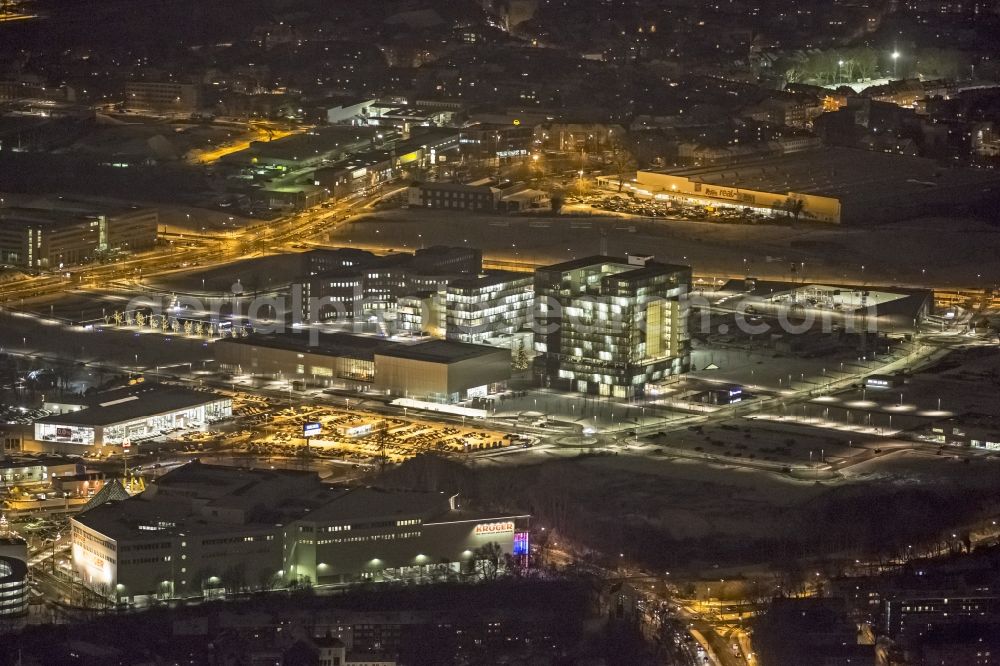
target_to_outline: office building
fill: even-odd
[[[172,82],[142,81],[131,81],[126,84],[124,106],[129,110],[185,114],[191,114],[199,109],[200,92],[197,86],[193,84]]]
[[[0,263],[35,269],[52,269],[86,263],[110,254],[148,249],[154,246],[157,236],[158,212],[154,209],[132,207],[112,210],[91,210],[75,207],[47,208],[0,208]]]
[[[481,275],[449,281],[446,292],[446,337],[450,340],[480,344],[496,344],[509,347],[513,336],[528,325],[534,301],[534,274],[505,271],[496,271]]]
[[[396,310],[398,297],[422,291],[440,291],[450,280],[478,273],[482,270],[482,252],[472,248],[435,246],[417,250],[413,254],[398,253],[381,256],[344,249],[318,253],[311,264],[308,275],[300,278],[303,298],[303,318],[307,321],[353,320],[358,321],[374,315],[381,315]]]
[[[215,393],[159,384],[139,384],[88,396],[84,408],[44,417],[34,423],[34,447],[51,452],[90,453],[94,449],[120,450],[122,446],[172,430],[199,427],[232,416],[232,399]]]
[[[455,183],[426,182],[413,185],[408,189],[408,203],[412,207],[453,210],[464,210],[482,212],[491,212],[496,210],[500,201],[501,191],[497,188],[484,185],[480,186]]]
[[[315,473],[285,470],[251,470],[192,463],[168,472],[140,494],[126,500],[101,504],[76,516],[71,521],[73,566],[83,585],[107,597],[141,604],[154,599],[180,598],[272,589],[307,583],[320,585],[426,574],[435,571],[472,572],[476,550],[487,543],[498,543],[506,554],[514,551],[515,535],[527,532],[529,516],[464,511],[458,496],[432,492],[391,491],[368,487],[349,488],[324,485]]]
[[[572,391],[624,398],[644,395],[647,384],[690,370],[690,346],[687,326],[688,306],[686,300],[691,284],[691,269],[686,266],[662,264],[645,257],[618,258],[595,256],[537,269],[535,274],[536,318],[536,370],[545,385]]]
[[[433,291],[421,291],[399,297],[397,301],[396,316],[396,328],[399,333],[414,336],[428,336],[438,338],[445,338],[445,293],[434,289]]]

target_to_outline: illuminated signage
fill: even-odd
[[[474,532],[475,535],[486,535],[510,533],[514,532],[515,526],[512,521],[502,521],[504,522],[487,523],[483,523],[475,525]]]
[[[529,532],[517,532],[514,536],[512,553],[516,556],[527,555],[529,554]]]
[[[322,424],[318,422],[308,422],[303,425],[303,437],[311,437],[320,434],[322,430]]]

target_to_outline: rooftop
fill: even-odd
[[[644,266],[640,264],[630,264],[628,258],[594,255],[539,268],[538,271],[553,272],[568,272],[586,268],[608,266],[620,269],[613,272],[616,274],[633,273],[638,277],[648,269],[658,272],[690,272],[691,268],[688,266],[650,261]]]
[[[453,288],[458,289],[479,289],[495,285],[519,280],[523,280],[530,284],[533,278],[531,272],[503,271],[490,271],[490,272],[473,277],[452,280],[449,284],[449,289]]]
[[[169,472],[151,484],[145,492],[127,499],[106,502],[77,514],[76,521],[113,539],[161,539],[166,534],[220,534],[235,526],[244,531],[248,526],[268,529],[297,520],[327,524],[347,523],[364,530],[367,525],[400,519],[420,518],[424,522],[459,519],[475,520],[482,517],[452,509],[452,497],[444,493],[330,485],[322,483],[315,472],[277,469],[243,469],[192,462]]]
[[[348,333],[320,333],[314,345],[309,331],[298,333],[274,334],[253,334],[244,338],[227,338],[219,340],[215,344],[240,344],[292,351],[363,360],[373,360],[375,354],[396,344],[383,338],[365,335],[356,335]]]
[[[978,183],[1000,183],[1000,175],[989,170],[943,166],[934,160],[873,151],[834,147],[787,154],[782,156],[749,160],[733,164],[669,169],[653,172],[686,178],[693,182],[773,193],[796,193],[820,195],[858,203],[883,196],[889,191],[897,195],[907,192],[924,193],[933,188],[974,185]]]
[[[352,126],[340,126],[334,125],[315,128],[305,133],[292,135],[284,138],[265,142],[254,142],[250,149],[254,155],[267,159],[302,160],[338,150],[355,149],[372,141],[377,133],[377,129]]]
[[[38,423],[48,423],[62,425],[91,426],[105,426],[187,409],[226,399],[222,396],[211,392],[194,390],[175,386],[153,383],[147,383],[98,393],[85,397],[87,407],[78,411],[52,415],[39,419]]]
[[[431,340],[415,344],[400,344],[378,351],[378,355],[417,361],[448,364],[494,354],[503,350],[496,347],[451,341],[441,340]]]

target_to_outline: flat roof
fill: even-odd
[[[398,344],[383,338],[339,332],[333,333],[320,332],[315,344],[311,339],[311,331],[304,330],[299,333],[273,334],[252,334],[244,338],[226,338],[218,340],[215,344],[238,344],[305,353],[311,353],[335,357],[352,358],[359,360],[373,360],[375,354],[386,348],[390,348]]]
[[[417,514],[427,517],[445,514],[450,510],[449,496],[443,493],[402,490],[388,490],[371,487],[361,487],[346,490],[335,496],[322,506],[309,512],[305,518],[311,521],[322,522],[347,522],[361,518],[368,520],[398,516],[410,516]]]
[[[443,340],[432,340],[414,344],[399,344],[377,352],[376,355],[419,361],[448,364],[494,354],[505,349],[490,346]]]
[[[176,386],[153,383],[146,383],[98,393],[86,398],[88,406],[79,411],[50,415],[35,422],[61,425],[90,426],[105,426],[188,409],[229,398],[212,392],[194,390]]]
[[[426,181],[416,184],[419,188],[433,191],[456,192],[491,192],[494,188],[488,185],[477,185],[447,182],[431,182]]]
[[[389,520],[420,518],[424,524],[461,520],[507,520],[520,517],[491,514],[473,514],[451,509],[451,495],[447,493],[322,484],[316,472],[281,469],[244,469],[200,463],[196,461],[170,471],[152,483],[143,493],[126,499],[104,503],[78,514],[73,520],[114,540],[162,540],[165,535],[216,535],[261,530],[272,531],[295,520],[325,524],[350,523],[361,529]],[[236,518],[212,514],[213,506],[242,510],[246,515]],[[171,525],[158,530],[141,530],[140,526],[162,522]]]
[[[824,196],[856,204],[885,197],[887,193],[904,196],[907,192],[924,194],[942,188],[1000,182],[1000,174],[991,170],[948,166],[931,159],[840,147],[830,147],[738,162],[732,164],[650,170],[644,173],[662,174],[686,178],[692,182],[773,193],[797,193]]]
[[[448,288],[467,289],[477,289],[513,281],[518,280],[526,280],[530,284],[533,279],[533,274],[530,272],[507,271],[500,270],[496,271],[492,271],[473,277],[456,279],[449,282]]]
[[[28,574],[28,566],[26,562],[20,558],[0,555],[0,584],[4,584],[25,581]]]
[[[254,142],[250,148],[253,154],[266,159],[305,160],[339,149],[353,148],[360,143],[369,142],[377,133],[378,129],[359,126],[333,125],[314,128],[305,133],[295,134],[272,141]]]
[[[645,265],[637,264],[630,264],[627,257],[615,257],[600,255],[592,255],[592,256],[571,260],[557,264],[538,268],[537,271],[554,272],[568,272],[593,266],[612,265],[627,269],[616,274],[622,276],[629,272],[636,273],[645,269],[654,269],[658,272],[691,272],[690,266],[663,263],[652,260]]]

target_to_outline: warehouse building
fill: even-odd
[[[766,215],[837,224],[866,224],[898,220],[928,214],[939,208],[953,210],[957,206],[972,205],[1000,196],[1000,174],[990,170],[943,166],[935,160],[847,148],[825,148],[730,164],[637,172],[635,181],[624,185],[638,196],[663,200],[675,200],[698,204],[747,208]]]
[[[102,504],[80,514],[71,520],[73,566],[83,585],[103,595],[123,601],[141,604],[157,599],[219,596],[228,593],[275,589],[304,584],[323,585],[424,575],[439,571],[472,573],[477,549],[489,543],[498,543],[505,554],[526,554],[528,516],[464,511],[458,496],[436,493],[339,487],[323,484],[315,473],[286,470],[251,470],[192,463],[163,475],[143,493],[126,500]]]
[[[232,416],[232,399],[213,393],[160,384],[139,384],[88,396],[82,408],[48,416],[36,421],[34,425],[34,443],[25,447],[51,452],[78,453],[94,450],[98,453],[120,451],[123,445],[173,430],[200,427],[212,422]]]

